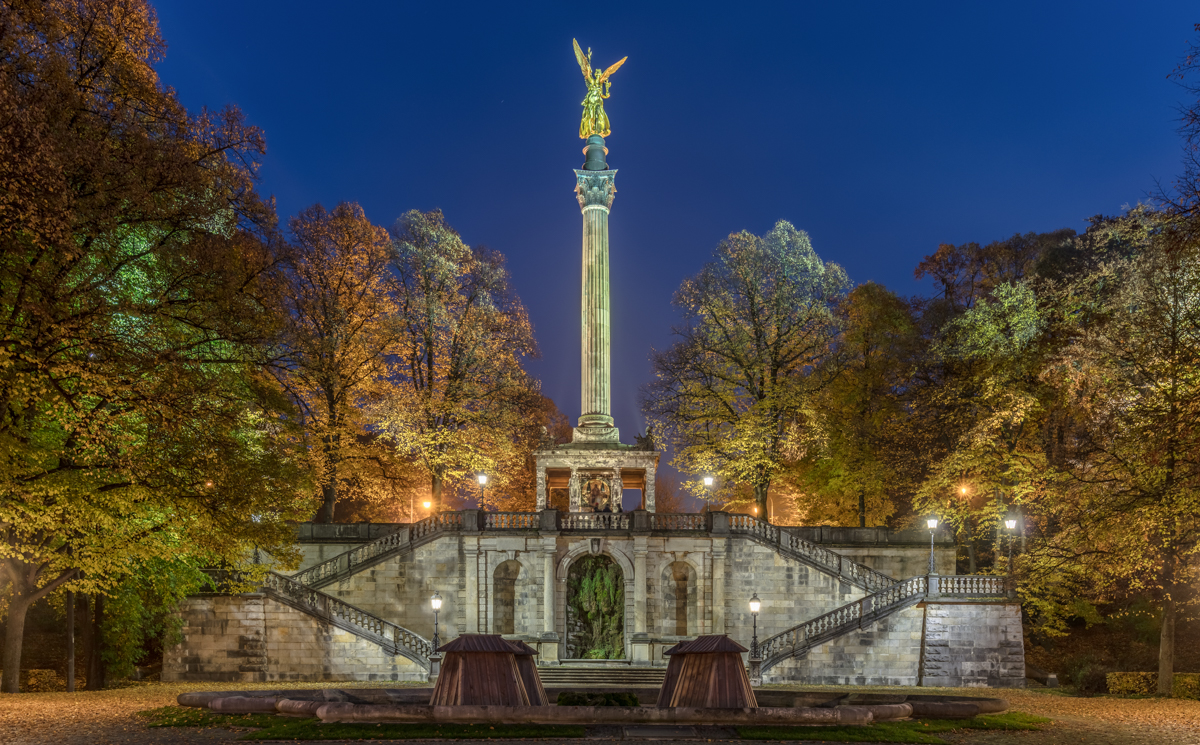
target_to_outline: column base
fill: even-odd
[[[593,442],[606,443],[620,443],[619,429],[611,426],[590,427],[586,426],[574,428],[572,440],[573,443],[589,443]]]

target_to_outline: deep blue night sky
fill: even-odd
[[[577,132],[585,86],[571,50],[572,37],[593,48],[597,67],[630,57],[613,79],[609,164],[620,171],[610,225],[613,302],[614,415],[627,442],[642,425],[636,389],[650,378],[648,350],[670,344],[673,290],[704,263],[721,237],[743,228],[761,234],[782,218],[809,232],[821,257],[844,264],[854,281],[876,280],[907,296],[925,289],[911,278],[914,265],[941,242],[992,241],[1020,232],[1085,227],[1085,218],[1136,203],[1177,172],[1181,152],[1175,122],[1182,91],[1167,80],[1198,20],[1195,2],[894,3],[596,3],[325,3],[259,0],[160,0],[156,5],[169,50],[158,70],[190,109],[236,104],[268,135],[261,190],[276,197],[281,220],[314,202],[358,201],[375,222],[389,226],[404,210],[441,208],[470,244],[484,243],[506,254],[516,289],[530,310],[544,358],[530,365],[567,416],[578,417],[580,214],[572,192],[582,154]]]

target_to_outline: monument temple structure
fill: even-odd
[[[780,527],[741,513],[656,514],[653,485],[660,454],[649,435],[624,444],[611,412],[608,222],[617,188],[604,143],[611,126],[602,106],[621,61],[601,72],[575,43],[575,53],[588,85],[579,135],[586,140],[584,167],[575,170],[575,195],[582,213],[581,414],[570,444],[545,443],[536,451],[537,503],[535,512],[448,511],[411,524],[301,524],[296,534],[305,559],[296,573],[268,572],[256,593],[210,593],[189,598],[182,606],[183,641],[165,654],[164,681],[427,680],[436,667],[432,638],[446,642],[463,633],[495,633],[536,647],[545,684],[554,687],[556,676],[601,665],[608,671],[641,672],[643,685],[666,670],[665,649],[703,634],[727,634],[744,646],[752,682],[1021,686],[1025,680],[1020,611],[1000,576],[954,576],[955,550],[949,537],[876,528]],[[640,510],[620,511],[625,488],[642,490]],[[583,608],[600,608],[601,624],[591,623]]]

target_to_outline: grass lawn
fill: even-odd
[[[994,715],[982,715],[971,719],[959,720],[922,720],[895,722],[883,722],[865,726],[809,727],[783,727],[779,726],[761,727],[749,726],[736,728],[740,737],[749,740],[817,740],[829,742],[859,742],[918,743],[924,745],[943,745],[946,741],[936,734],[945,732],[968,730],[1039,730],[1041,725],[1051,720],[1018,712],[1007,712]]]
[[[586,733],[583,726],[517,725],[469,725],[424,723],[378,724],[349,724],[339,723],[323,724],[312,718],[285,718],[270,714],[220,714],[203,709],[175,706],[168,706],[139,712],[139,716],[146,718],[150,727],[223,727],[252,728],[256,730],[241,736],[241,740],[278,740],[423,739],[547,738],[581,738]]]

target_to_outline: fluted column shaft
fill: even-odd
[[[615,170],[592,171],[576,170],[577,180],[576,193],[583,217],[582,249],[581,346],[581,416],[578,423],[581,428],[611,428],[613,424],[611,413],[611,362],[608,217],[615,194]]]
[[[583,208],[583,232],[581,333],[582,343],[581,411],[580,426],[612,425],[610,403],[611,388],[609,263],[608,258],[608,208],[602,205],[589,205]]]

